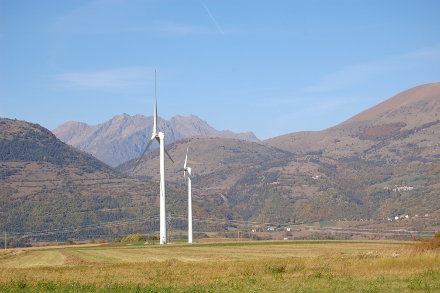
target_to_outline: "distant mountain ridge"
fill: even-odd
[[[433,83],[406,90],[336,126],[322,131],[293,133],[260,142],[252,142],[228,138],[213,138],[201,135],[180,140],[167,146],[167,150],[174,159],[174,163],[166,158],[167,203],[171,215],[186,215],[186,189],[182,169],[187,148],[189,148],[188,163],[192,169],[193,209],[195,217],[211,217],[277,225],[321,222],[353,227],[381,229],[439,230],[440,217],[440,83]],[[129,218],[154,217],[158,211],[159,185],[159,151],[155,150],[143,158],[135,170],[136,157],[113,170],[89,155],[63,143],[40,125],[9,119],[0,119],[0,231],[35,231],[101,223]],[[113,143],[108,147],[110,155],[125,152],[117,144],[134,146],[138,135],[147,143],[152,129],[137,130],[138,124],[143,125],[152,121],[151,117],[120,115],[102,125],[92,126],[76,122],[67,122],[64,133],[67,139],[89,148],[97,147],[97,138],[101,137]],[[180,138],[179,133],[210,134],[209,129],[204,123],[180,123],[188,117],[175,117],[166,123],[161,118],[158,125],[169,137]],[[142,222],[137,226],[119,227],[117,231],[111,231],[111,235],[126,235],[131,232],[151,233],[158,230],[158,219],[152,218],[151,226]],[[236,225],[227,222],[210,224],[196,222],[198,231],[227,231]],[[184,230],[185,222],[177,219],[172,226]],[[78,237],[88,237],[84,230]],[[143,146],[138,142],[137,146],[140,152]]]
[[[373,155],[379,160],[399,160],[404,157],[394,150],[398,149],[404,152],[416,151],[418,155],[427,158],[432,158],[432,155],[437,155],[440,130],[440,82],[418,86],[404,91],[375,106],[370,108],[335,126],[321,131],[310,131],[290,133],[263,141],[266,145],[275,146],[281,149],[297,153],[303,153],[317,152],[329,157],[336,158],[359,156],[366,158]],[[432,142],[431,146],[428,142]]]
[[[101,124],[91,125],[81,122],[71,121],[64,123],[52,131],[60,140],[81,150],[88,152],[109,165],[114,167],[135,158],[139,156],[149,141],[153,125],[153,118],[150,116],[121,114],[123,115],[118,115],[107,121]],[[241,133],[234,133],[228,130],[219,131],[210,126],[207,122],[194,115],[184,116],[173,116],[169,121],[158,117],[158,129],[164,133],[166,145],[187,138],[199,136],[231,138],[255,142],[260,140],[251,132]],[[157,145],[153,145],[151,150],[157,149]]]

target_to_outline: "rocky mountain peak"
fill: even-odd
[[[72,121],[66,122],[52,131],[59,139],[68,144],[90,153],[111,166],[116,166],[135,158],[140,155],[147,143],[153,127],[153,117],[140,115],[138,114],[133,116],[125,113],[115,116],[111,119],[103,123],[95,125],[89,125],[85,123]],[[165,138],[167,145],[186,138],[200,136],[232,138],[251,141],[258,141],[258,139],[252,132],[242,133],[235,133],[228,130],[224,131],[219,131],[212,127],[205,121],[194,115],[183,116],[177,115],[168,120],[158,117],[158,129],[165,133]],[[157,149],[157,145],[152,145],[151,150]]]

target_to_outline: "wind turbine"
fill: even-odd
[[[166,215],[165,192],[165,168],[164,153],[166,153],[170,160],[174,163],[171,157],[164,147],[164,132],[157,132],[157,95],[156,74],[155,70],[155,96],[154,117],[153,130],[151,138],[145,149],[133,168],[133,172],[137,167],[150,146],[156,139],[159,143],[160,149],[160,244],[167,244],[167,230]]]
[[[187,150],[184,165],[184,178],[186,179],[187,174],[188,176],[187,180],[188,188],[188,243],[193,243],[192,221],[192,204],[191,185],[191,168],[187,167],[188,147]]]

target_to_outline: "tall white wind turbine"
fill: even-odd
[[[155,97],[153,129],[152,135],[150,140],[142,154],[139,158],[133,170],[134,171],[139,164],[141,160],[146,153],[151,144],[156,140],[158,141],[160,148],[160,244],[167,244],[167,227],[166,220],[165,187],[165,168],[164,153],[166,153],[170,160],[174,163],[171,157],[164,147],[164,132],[157,132],[157,95],[156,74],[155,70]]]
[[[184,165],[184,178],[186,179],[187,176],[188,192],[188,243],[193,243],[192,219],[192,205],[191,184],[191,168],[187,166],[188,148],[187,149]]]

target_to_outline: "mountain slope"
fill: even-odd
[[[88,154],[81,152],[57,139],[50,131],[36,124],[8,119],[0,119],[0,230],[10,233],[28,233],[34,231],[62,229],[72,227],[102,223],[129,218],[156,214],[158,187],[154,183],[125,178],[108,166]],[[84,233],[101,233],[105,230],[99,228],[92,231],[79,231],[68,234],[56,235],[62,240],[64,236],[73,237],[84,237]],[[10,239],[29,241],[30,238],[12,237]],[[53,239],[54,235],[48,234],[46,239]],[[169,194],[173,194],[172,187]]]
[[[335,158],[347,157],[355,155],[367,157],[371,159],[375,157],[379,160],[399,160],[403,157],[393,152],[396,147],[406,152],[416,151],[421,156],[427,159],[431,158],[439,153],[438,143],[440,139],[440,83],[433,83],[416,87],[403,92],[359,114],[336,126],[322,131],[292,133],[266,140],[264,143],[271,146],[276,146],[282,149],[297,153],[319,152],[323,155]]]
[[[193,185],[196,200],[205,210],[235,218],[272,223],[348,220],[361,223],[361,219],[371,219],[375,225],[411,225],[407,223],[387,223],[387,218],[406,213],[410,215],[428,214],[430,218],[413,220],[414,227],[426,227],[434,224],[440,217],[440,124],[437,119],[439,113],[440,84],[430,84],[406,91],[377,106],[358,115],[341,124],[323,131],[295,133],[275,138],[259,143],[252,143],[234,140],[197,138],[167,146],[170,153],[174,158],[175,164],[166,159],[167,180],[183,182],[182,168],[186,147],[190,146],[189,156],[193,174]],[[157,177],[158,161],[158,151],[145,157],[133,173],[137,176]],[[133,161],[121,166],[120,170],[130,174],[133,170]]]
[[[2,162],[26,162],[31,161],[52,164],[59,167],[70,166],[90,172],[102,172],[114,174],[112,169],[90,155],[78,151],[72,147],[65,144],[60,141],[48,130],[37,124],[32,124],[22,121],[6,119],[0,119],[0,131],[1,135],[0,146],[0,158]]]
[[[291,156],[289,153],[275,148],[266,146],[260,143],[250,142],[236,139],[224,138],[196,137],[177,142],[166,147],[175,162],[173,163],[167,157],[166,162],[166,176],[168,180],[175,181],[182,181],[183,163],[187,147],[189,150],[189,162],[194,164],[194,176],[202,177],[214,174],[218,174],[225,179],[214,183],[218,186],[230,186],[233,178],[233,174],[240,173],[243,169],[251,167],[258,166],[267,162],[274,162]],[[128,174],[138,176],[157,177],[157,170],[159,151],[157,150],[142,159],[134,171],[133,170],[137,158],[118,167],[117,169]]]
[[[96,125],[88,125],[84,123],[71,121],[60,126],[53,130],[54,134],[64,142],[76,147],[93,155],[111,166],[116,166],[139,156],[148,142],[151,135],[153,125],[153,118],[140,115],[131,116],[123,113],[104,123]],[[252,141],[259,141],[252,132],[235,134],[229,131],[218,131],[196,116],[191,115],[186,117],[182,116],[174,116],[168,121],[158,118],[158,129],[164,133],[167,144],[172,143],[185,138],[199,136],[234,138]]]
[[[398,122],[402,122],[406,124],[406,128],[410,129],[439,119],[440,107],[440,83],[432,83],[415,87],[402,92],[379,104],[358,114],[344,122],[342,125],[345,125],[357,123],[363,123],[367,125],[379,125]]]
[[[382,229],[408,229],[416,230],[439,229],[440,217],[440,126],[437,119],[440,114],[438,105],[440,89],[438,83],[415,88],[404,92],[336,126],[323,131],[295,133],[256,143],[236,139],[195,137],[180,140],[165,147],[174,159],[174,164],[166,156],[167,205],[171,214],[184,218],[186,211],[186,189],[183,179],[183,159],[189,146],[189,162],[193,175],[193,209],[195,218],[222,218],[222,222],[195,221],[195,231],[224,231],[238,226],[230,221],[240,220],[249,221],[262,228],[270,224],[282,226],[301,223],[322,222],[351,227]],[[148,217],[157,213],[159,155],[157,149],[147,155],[133,173],[134,159],[118,167],[118,173],[86,154],[64,144],[43,128],[28,123],[4,119],[0,131],[1,161],[0,175],[0,227],[20,231],[51,229],[137,217]],[[127,124],[115,123],[100,129],[102,133],[119,133],[121,137],[130,136],[130,129],[136,129],[135,123],[130,125],[130,119],[126,119]],[[157,222],[143,224],[114,229],[110,235],[121,235],[130,231],[145,232],[157,231]],[[185,220],[176,220],[173,224],[174,231],[185,228]],[[176,118],[175,125],[163,131],[181,127],[187,127]],[[88,127],[81,124],[75,124],[78,132]]]
[[[440,216],[440,95],[440,82],[416,87],[400,93],[378,105],[371,108],[334,127],[322,131],[293,133],[263,141],[267,146],[275,146],[294,153],[301,159],[292,162],[279,173],[280,178],[298,177],[302,170],[314,170],[314,179],[306,183],[310,187],[315,187],[314,191],[308,193],[308,200],[304,201],[302,211],[309,209],[315,211],[314,215],[321,215],[316,219],[341,218],[364,218],[383,219],[405,213],[412,215],[429,214],[429,219],[421,220],[418,225],[424,225],[438,221]],[[289,184],[284,184],[288,194]],[[298,187],[292,185],[293,191]]]
[[[281,150],[258,143],[226,138],[195,137],[177,142],[171,145],[167,146],[167,150],[173,159],[174,163],[165,157],[166,172],[165,174],[167,182],[176,182],[184,189],[183,167],[185,155],[188,147],[188,164],[192,169],[193,194],[194,204],[199,214],[234,219],[248,219],[254,215],[258,215],[262,204],[270,187],[274,180],[270,170],[284,165],[293,158],[292,154]],[[158,179],[159,154],[157,150],[143,158],[137,167],[133,170],[137,159],[128,162],[118,167],[118,170],[127,174],[148,178],[149,180]],[[240,188],[253,187],[246,192]]]

